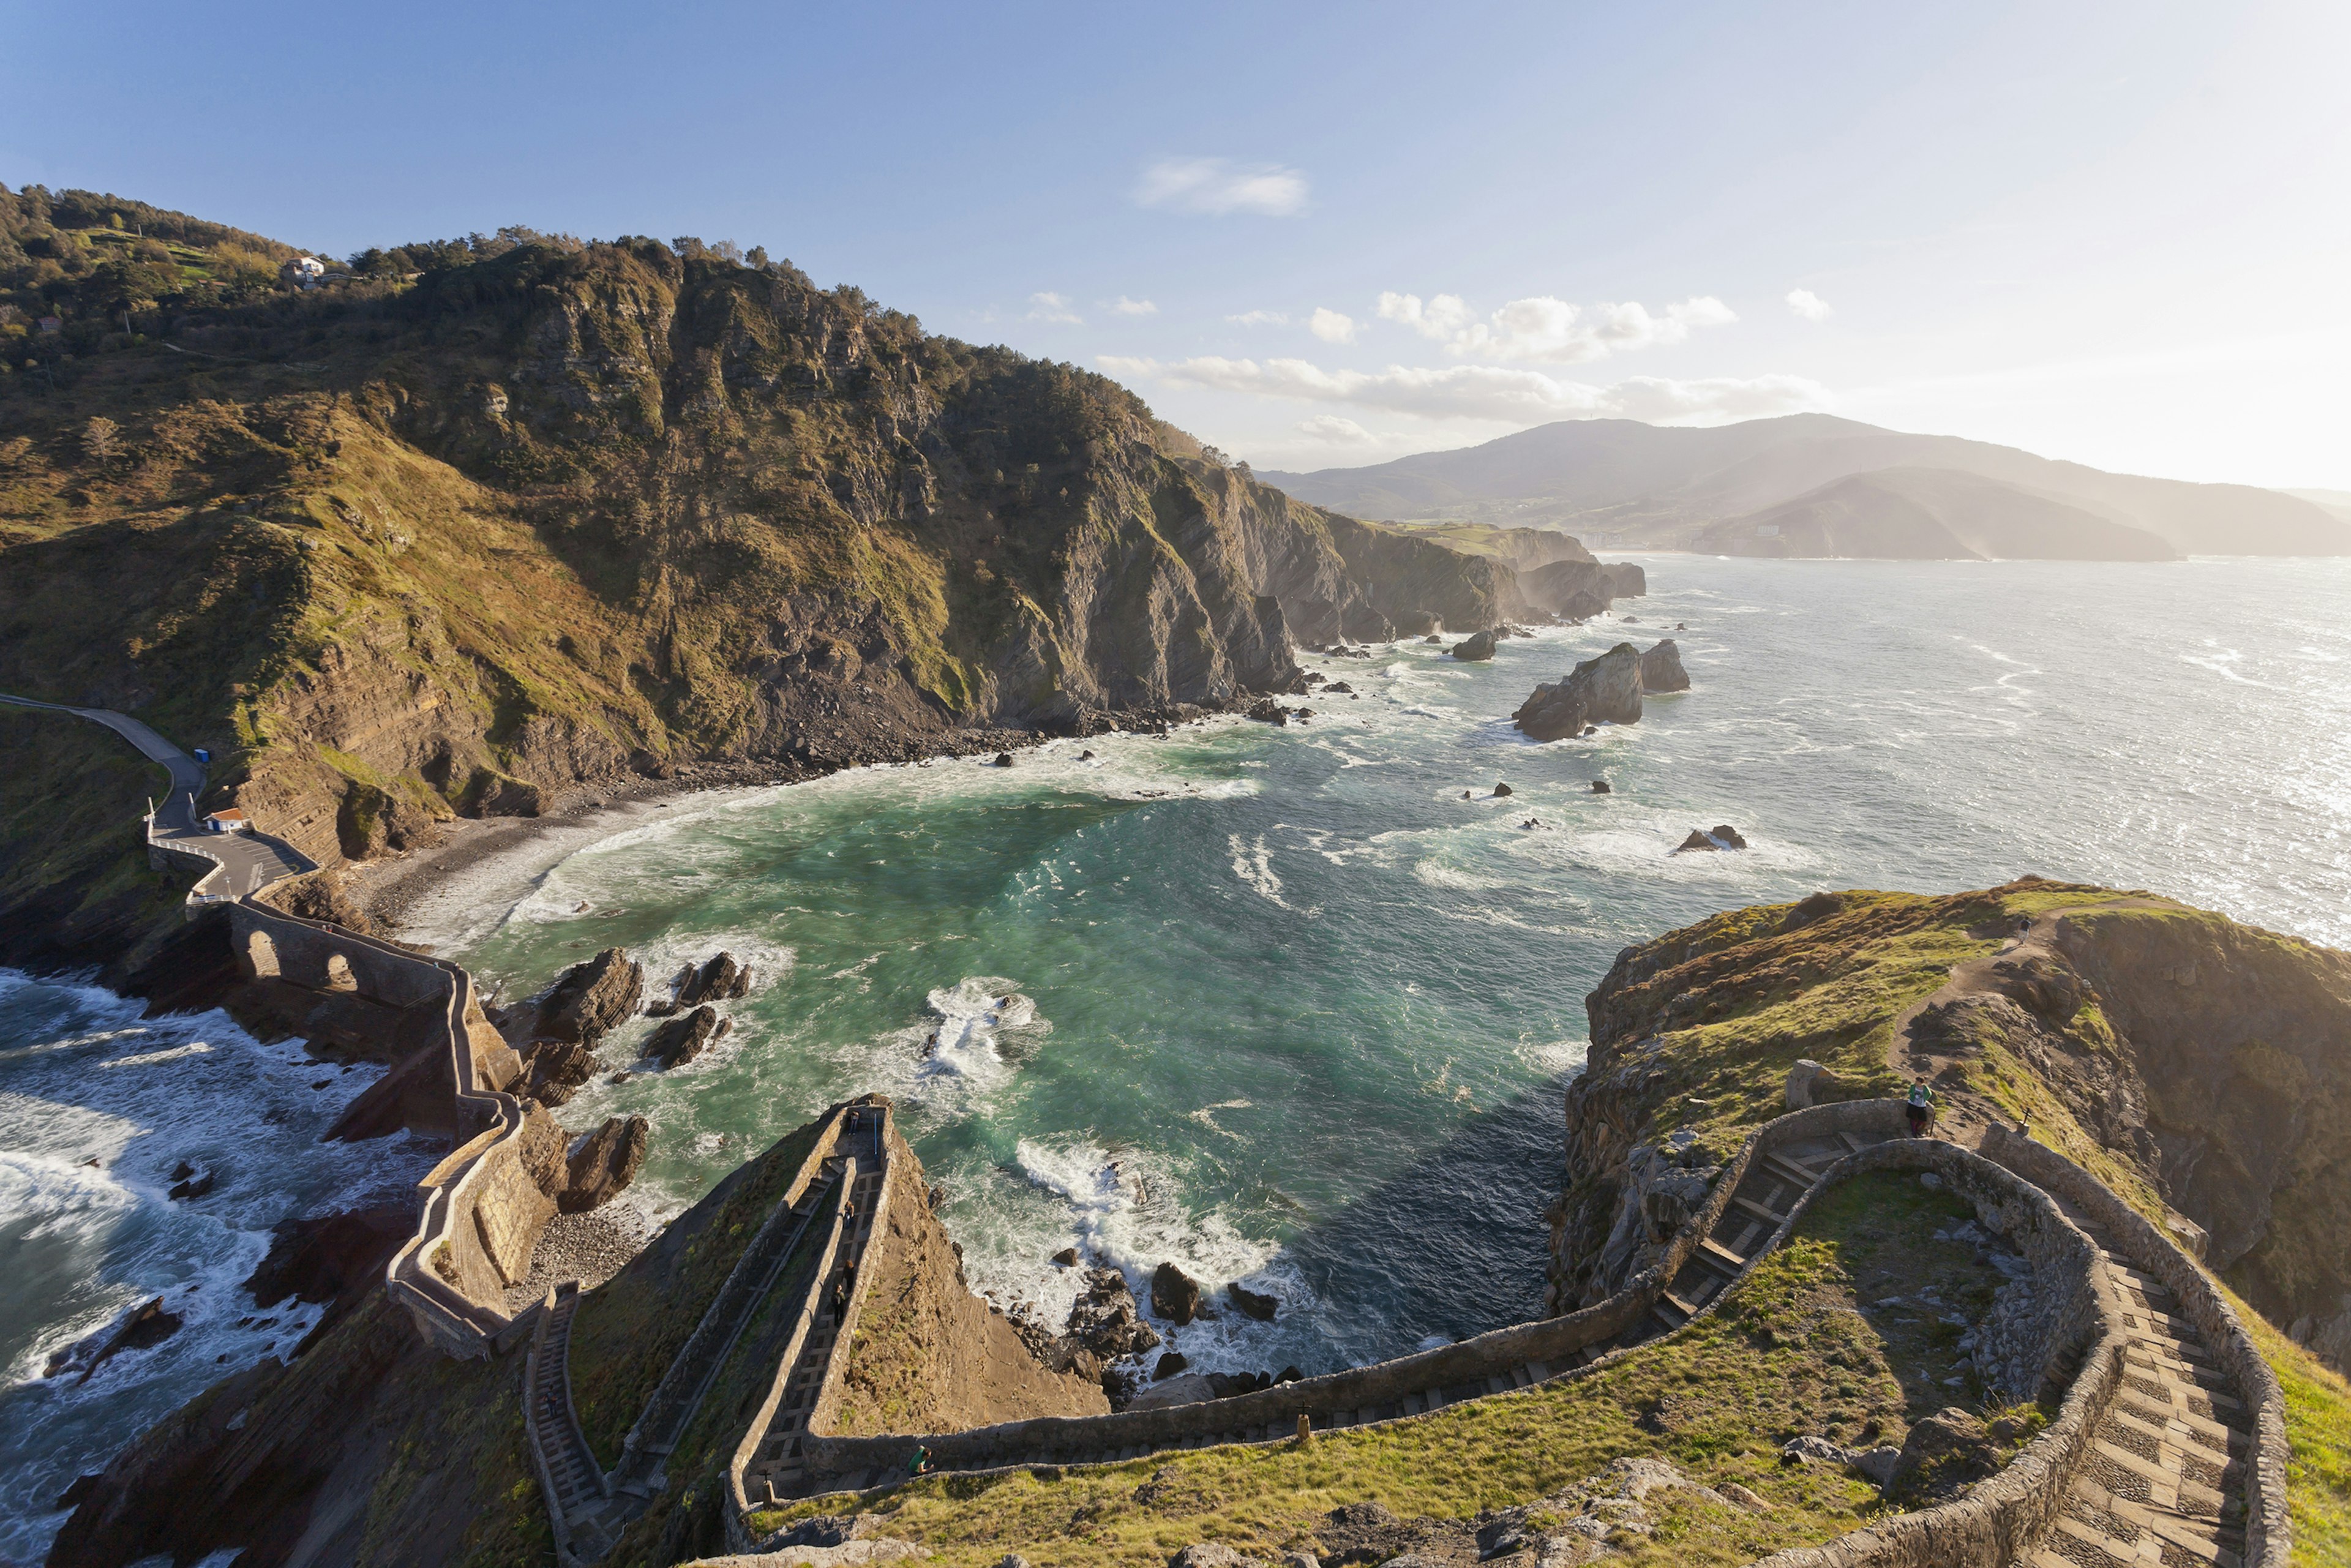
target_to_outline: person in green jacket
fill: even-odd
[[[1933,1121],[1935,1113],[1935,1103],[1933,1092],[1926,1079],[1922,1076],[1914,1079],[1907,1092],[1907,1113],[1913,1136],[1923,1135]]]
[[[931,1452],[926,1446],[918,1445],[908,1463],[907,1473],[910,1478],[917,1477],[930,1473],[933,1469]]]

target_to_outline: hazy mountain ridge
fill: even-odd
[[[2124,525],[2059,499],[1951,469],[1895,468],[1848,476],[1775,507],[1710,526],[1696,538],[1695,548],[1716,554],[1788,558],[1831,557],[1921,559],[2175,560],[2180,556],[2168,541],[2147,530]]]
[[[1982,442],[1896,432],[1825,414],[1807,413],[1708,428],[1657,427],[1623,420],[1568,421],[1540,426],[1473,447],[1417,455],[1364,468],[1261,473],[1259,477],[1312,503],[1383,519],[1469,518],[1570,528],[1602,544],[1688,548],[1712,525],[1765,511],[1852,476],[1893,468],[1951,470],[2014,488],[2019,513],[2032,511],[2030,498],[2060,501],[2113,523],[2157,536],[2179,554],[2351,554],[2351,526],[2308,498],[2248,486],[2204,485],[2116,474]]]

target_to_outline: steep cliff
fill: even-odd
[[[1003,728],[1073,730],[1290,687],[1293,642],[1378,638],[1431,621],[1484,626],[1520,611],[1508,562],[1315,510],[1221,465],[1102,377],[935,336],[848,287],[820,290],[797,269],[685,242],[534,242],[430,249],[420,274],[362,277],[316,294],[193,291],[141,306],[130,332],[73,340],[89,351],[0,379],[0,691],[129,709],[184,745],[213,750],[214,789],[324,862],[414,844],[450,814],[529,814],[580,779],[695,759],[758,760],[781,775],[987,744]],[[0,717],[0,957],[47,964],[125,959],[169,908],[119,824],[144,790],[138,765],[22,711]]]

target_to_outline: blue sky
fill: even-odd
[[[640,233],[755,243],[956,333],[1105,371],[1139,390],[1166,416],[1264,467],[1361,463],[1590,413],[1699,423],[1815,406],[1901,428],[1963,434],[2132,472],[2351,489],[2351,7],[2313,0],[2265,5],[2073,4],[1325,6],[553,5],[275,8],[209,16],[183,6],[7,4],[0,14],[0,181],[109,188],[332,252],[519,224],[597,236]]]

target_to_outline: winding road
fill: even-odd
[[[318,869],[316,863],[287,842],[257,832],[212,833],[199,827],[194,806],[209,780],[205,766],[148,726],[116,710],[51,704],[0,693],[0,704],[68,715],[104,726],[124,738],[150,760],[164,767],[170,775],[170,789],[153,811],[150,844],[211,861],[220,869],[202,878],[191,897],[247,897],[274,882]]]

